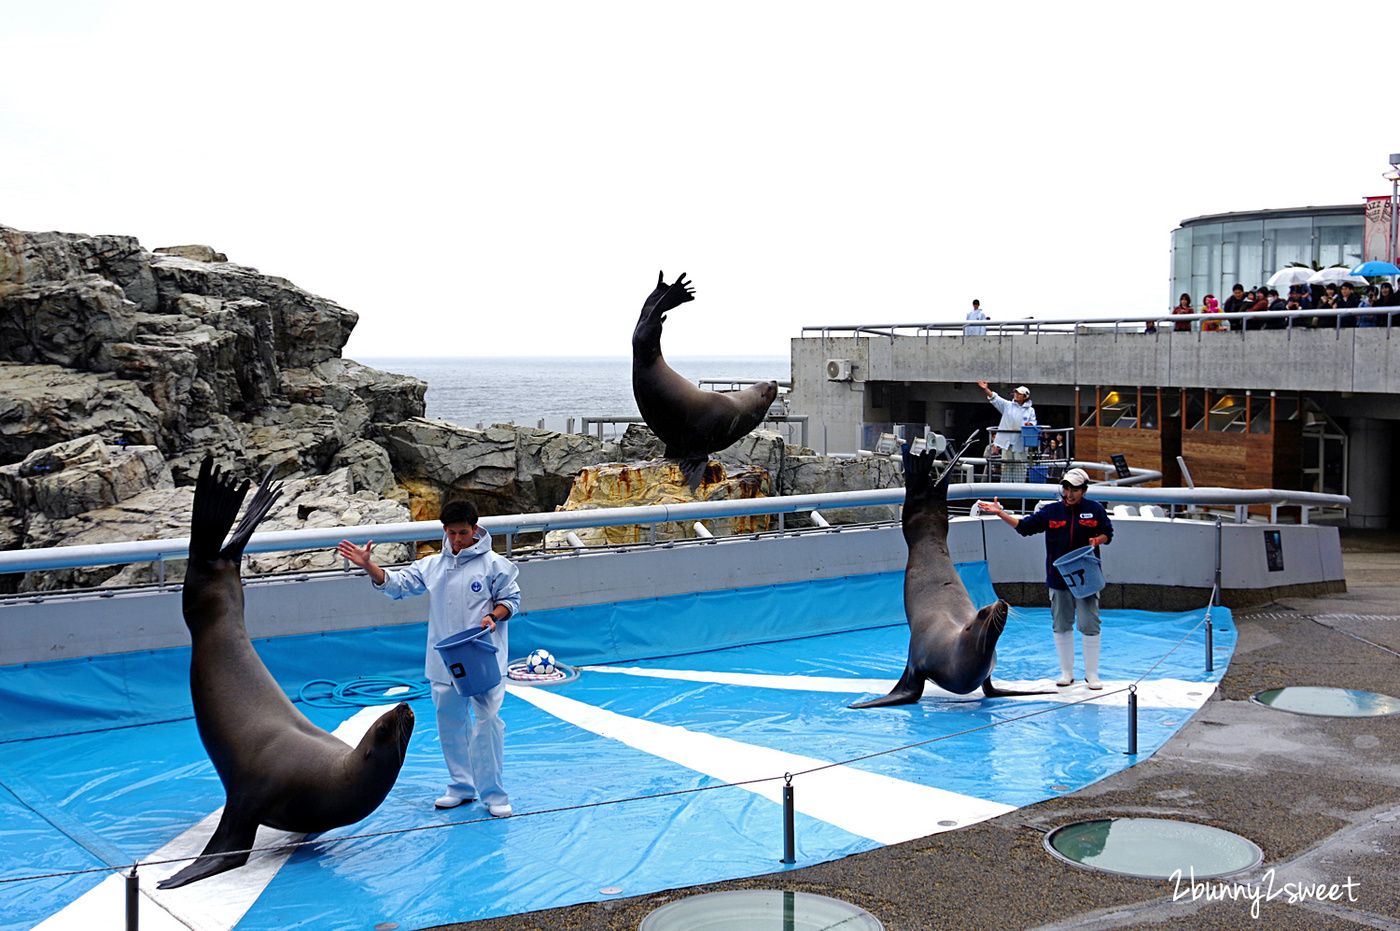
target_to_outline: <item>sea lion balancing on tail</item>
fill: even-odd
[[[633,390],[638,408],[648,427],[666,444],[664,456],[677,461],[692,491],[701,483],[711,453],[727,448],[758,426],[777,397],[777,383],[765,380],[738,392],[714,392],[702,390],[671,369],[661,353],[660,338],[666,312],[694,298],[692,285],[682,273],[672,285],[665,284],[663,271],[652,294],[646,299],[633,335]]]
[[[227,545],[223,545],[249,487],[221,474],[208,456],[201,465],[194,498],[189,560],[182,596],[184,617],[192,638],[190,681],[195,720],[202,740],[228,795],[218,826],[198,859],[161,883],[160,888],[175,888],[245,864],[260,824],[291,832],[318,833],[363,819],[379,806],[398,777],[414,725],[413,711],[402,702],[379,718],[354,748],[311,723],[291,702],[254,651],[245,628],[240,559],[250,536],[281,494],[268,473]]]
[[[981,688],[987,698],[1042,693],[1001,690],[991,682],[997,641],[1005,628],[1009,607],[1002,599],[977,610],[951,559],[947,543],[949,524],[947,495],[952,463],[935,479],[933,452],[912,456],[905,450],[904,459],[906,494],[901,523],[909,554],[904,581],[904,602],[910,633],[907,667],[893,690],[886,696],[853,704],[850,708],[867,708],[914,703],[922,696],[926,679],[955,694],[966,694]]]

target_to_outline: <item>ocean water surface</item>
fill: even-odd
[[[565,430],[568,418],[575,418],[575,430],[581,417],[635,417],[638,411],[632,394],[630,357],[363,357],[355,360],[377,369],[415,377],[427,382],[426,416],[472,427],[500,422],[537,427],[542,419],[547,429]],[[711,379],[790,380],[790,359],[785,356],[736,356],[732,357],[679,357],[666,360],[678,373],[691,380]],[[728,391],[728,385],[706,387]]]

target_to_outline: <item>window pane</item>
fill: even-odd
[[[1317,217],[1313,223],[1318,246],[1318,261],[1325,267],[1338,264],[1350,266],[1362,261],[1362,243],[1364,232],[1364,218],[1336,217]]]
[[[1312,219],[1308,217],[1266,220],[1264,225],[1265,249],[1265,270],[1269,275],[1294,263],[1310,265],[1313,259],[1312,234]]]

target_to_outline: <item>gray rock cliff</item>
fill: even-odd
[[[360,365],[340,354],[358,318],[355,313],[280,278],[234,263],[207,245],[182,245],[148,251],[130,236],[23,231],[0,225],[0,550],[187,536],[191,487],[201,459],[210,453],[236,476],[256,480],[269,469],[288,486],[264,530],[432,519],[448,495],[473,499],[484,515],[552,511],[568,502],[578,474],[603,464],[656,459],[662,451],[649,429],[634,425],[619,442],[499,424],[477,430],[425,418],[424,382]],[[827,460],[758,431],[715,456],[733,475],[762,470],[761,495],[899,484],[897,466]],[[75,586],[131,584],[181,576],[178,563],[0,576],[0,594]],[[262,555],[249,559],[252,571],[336,566],[339,558],[329,552]],[[380,555],[389,562],[409,558],[407,547],[394,547]],[[879,513],[834,516],[833,521],[889,516]]]

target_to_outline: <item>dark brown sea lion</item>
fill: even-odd
[[[245,627],[240,561],[248,539],[281,493],[267,475],[226,546],[222,545],[249,487],[222,475],[209,456],[201,465],[194,498],[189,560],[183,591],[183,613],[192,637],[190,680],[195,719],[203,743],[228,796],[220,821],[199,859],[160,883],[159,888],[174,888],[245,864],[260,823],[289,832],[318,833],[363,819],[380,805],[397,778],[415,722],[412,710],[402,702],[379,718],[355,748],[314,725],[294,706],[254,651]]]
[[[665,283],[663,271],[654,290],[645,302],[633,335],[633,390],[638,408],[648,427],[666,444],[664,456],[677,461],[692,490],[699,486],[712,453],[727,448],[761,423],[777,396],[777,383],[766,380],[736,393],[703,391],[669,367],[662,354],[660,341],[665,312],[693,299],[693,286],[682,273],[671,286]]]
[[[1040,694],[996,689],[991,680],[996,644],[1006,625],[1009,607],[1002,599],[977,610],[952,561],[947,544],[949,522],[947,502],[948,483],[953,470],[950,464],[936,480],[933,476],[934,455],[931,451],[912,457],[905,448],[904,458],[906,494],[902,517],[903,534],[909,549],[903,590],[910,635],[907,668],[892,691],[887,696],[850,705],[854,708],[879,707],[917,702],[922,695],[926,678],[949,692],[966,695],[980,687],[987,697]]]

